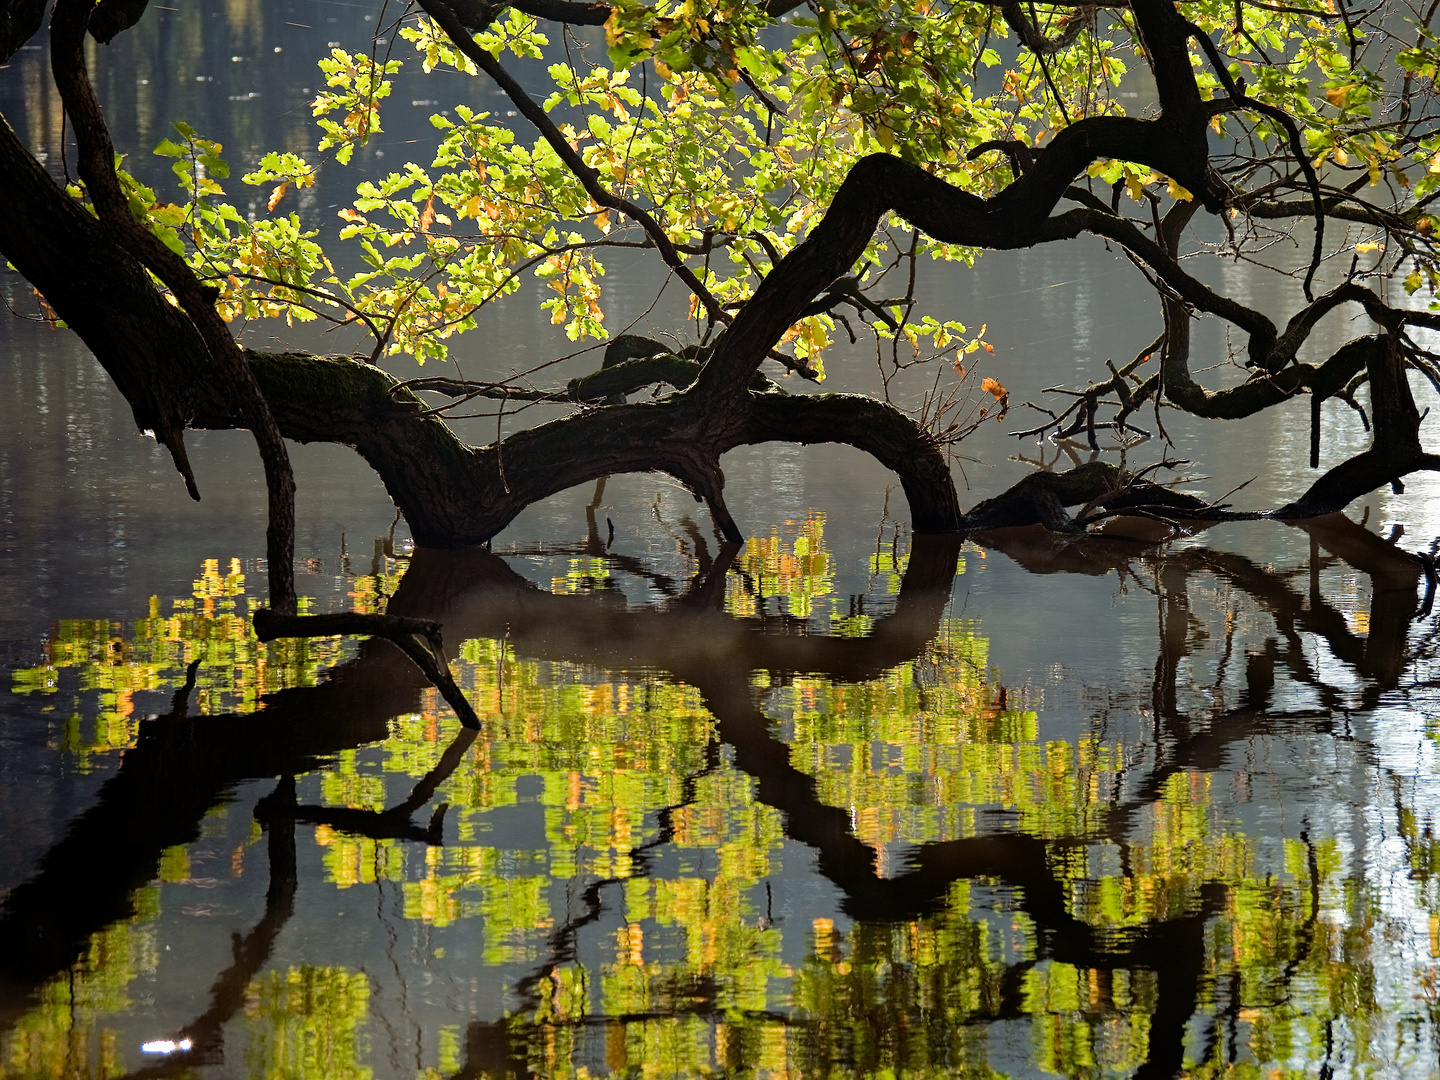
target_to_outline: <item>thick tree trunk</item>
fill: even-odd
[[[478,449],[464,444],[444,422],[425,411],[424,404],[383,370],[353,360],[297,354],[251,353],[252,365],[283,434],[300,442],[329,441],[353,446],[381,477],[420,545],[459,548],[489,541],[529,504],[565,489],[615,473],[663,470],[706,499],[718,498],[722,482],[713,462],[738,445],[778,440],[800,443],[842,442],[867,451],[897,473],[910,500],[915,528],[921,532],[957,532],[965,526],[945,455],[911,419],[889,405],[858,395],[794,396],[747,392],[729,409],[706,408],[691,394],[677,394],[660,401],[595,408],[511,435],[500,444]],[[211,398],[191,418],[194,427],[229,428],[239,423],[229,403]]]
[[[0,117],[0,168],[6,205],[0,216],[0,252],[87,344],[130,405],[138,428],[153,432],[183,464],[184,458],[183,430],[190,415],[204,348],[188,319],[156,290],[148,273],[112,232],[62,190]]]

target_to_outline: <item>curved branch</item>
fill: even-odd
[[[1115,241],[1144,261],[1182,300],[1198,309],[1218,316],[1246,331],[1250,336],[1248,350],[1252,363],[1263,367],[1273,352],[1277,334],[1273,321],[1263,314],[1215,291],[1187,273],[1166,248],[1123,218],[1086,207],[1069,212],[1066,216],[1077,216],[1084,231]]]
[[[1397,494],[1404,490],[1399,480],[1411,472],[1423,470],[1440,471],[1440,455],[1426,453],[1419,439],[1420,416],[1408,383],[1398,335],[1390,334],[1368,339],[1366,355],[1370,386],[1373,438],[1371,447],[1334,467],[1312,485],[1302,497],[1275,512],[1279,518],[1309,517],[1343,510],[1347,504],[1389,482]]]
[[[916,533],[950,533],[967,528],[943,448],[908,416],[888,404],[869,397],[841,394],[813,395],[754,395],[744,425],[728,443],[726,450],[742,444],[781,440],[806,444],[843,443],[869,453],[898,476],[910,506],[912,526]]]
[[[1278,107],[1247,96],[1243,84],[1237,84],[1230,74],[1214,43],[1202,29],[1190,22],[1188,30],[1206,53],[1217,77],[1225,88],[1235,108],[1258,112],[1275,121],[1286,131],[1295,160],[1302,171],[1311,192],[1315,227],[1315,236],[1311,262],[1303,284],[1303,291],[1307,301],[1313,301],[1313,280],[1323,258],[1323,245],[1325,213],[1319,178],[1308,156],[1297,125],[1288,113]]]

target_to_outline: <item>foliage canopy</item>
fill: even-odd
[[[842,6],[768,4],[621,3],[604,11],[603,27],[557,26],[515,7],[493,12],[474,43],[498,64],[520,62],[545,120],[539,129],[461,104],[431,118],[438,135],[433,157],[359,184],[339,237],[359,250],[353,257],[324,251],[313,224],[277,210],[329,160],[341,165],[378,129],[381,107],[400,63],[389,43],[366,57],[336,49],[319,63],[328,85],[311,103],[322,134],[314,153],[270,152],[242,180],[267,189],[270,216],[251,221],[223,201],[219,149],[184,126],[155,152],[174,157],[186,202],[149,201],[153,228],[221,289],[226,316],[323,317],[362,323],[373,335],[374,352],[444,359],[450,336],[474,327],[480,309],[535,273],[554,291],[543,303],[572,339],[605,338],[604,259],[615,249],[650,247],[693,274],[697,338],[707,342],[823,215],[852,169],[869,154],[892,154],[966,193],[990,199],[1005,191],[1057,133],[1087,118],[1153,114],[1158,103],[1136,15],[1129,6],[893,3],[876,0]],[[1399,273],[1408,292],[1438,283],[1429,208],[1440,185],[1432,107],[1437,42],[1421,14],[1384,7],[1359,15],[1336,3],[1288,6],[1186,3],[1188,63],[1209,123],[1218,193],[1203,193],[1229,229],[1220,256],[1250,260],[1293,232],[1318,192],[1327,215],[1347,223],[1322,254],[1355,257],[1349,281],[1379,280]],[[914,263],[926,257],[973,260],[977,247],[940,241],[914,228],[900,211],[889,213],[864,248],[858,274],[843,277],[782,334],[795,366],[823,375],[823,353],[845,315],[906,346],[891,353],[896,362],[978,349],[984,335],[914,305]],[[1148,163],[1098,155],[1065,192],[1149,231],[1154,217],[1196,197],[1176,179]],[[397,29],[427,72],[442,65],[479,77],[479,68],[428,14],[405,15]],[[594,23],[594,9],[562,5],[564,15]]]
[[[1111,4],[927,3],[604,4],[535,0],[494,7],[472,0],[426,0],[377,30],[369,56],[331,49],[312,108],[321,132],[315,151],[270,151],[240,178],[265,193],[263,216],[228,203],[223,148],[182,123],[162,144],[185,193],[173,203],[114,168],[114,149],[85,69],[84,35],[96,8],[87,0],[62,0],[52,17],[53,71],[81,150],[75,194],[89,200],[105,234],[128,246],[99,277],[131,276],[135,295],[113,302],[183,356],[177,362],[134,336],[122,346],[86,288],[40,238],[15,226],[0,245],[60,315],[81,331],[197,492],[183,449],[184,427],[246,425],[257,433],[272,492],[272,566],[283,566],[289,480],[282,436],[350,443],[377,468],[422,545],[461,546],[489,540],[532,501],[617,471],[665,470],[707,503],[727,540],[743,537],[724,502],[720,456],[737,445],[773,440],[852,443],[900,475],[918,531],[957,531],[1037,521],[1065,532],[1123,510],[1213,520],[1224,508],[1177,498],[1114,468],[1039,482],[962,513],[942,448],[1012,406],[999,370],[972,394],[965,385],[986,332],[916,303],[919,264],[1094,235],[1123,250],[1155,293],[1165,330],[1082,387],[1030,433],[1137,435],[1141,407],[1174,407],[1212,420],[1250,416],[1300,396],[1346,401],[1374,431],[1373,446],[1324,474],[1283,516],[1332,512],[1377,486],[1440,464],[1422,445],[1408,371],[1440,384],[1440,368],[1421,330],[1440,328],[1440,314],[1387,289],[1397,277],[1411,295],[1440,283],[1429,208],[1440,193],[1434,101],[1437,48],[1428,13],[1398,5],[1132,2]],[[248,357],[220,320],[280,315],[364,327],[371,363],[392,352],[432,361],[532,272],[548,285],[544,306],[572,340],[607,339],[604,372],[537,389],[546,356],[506,383],[443,376],[397,381],[287,358]],[[333,244],[291,204],[322,167],[343,169],[378,128],[393,77],[412,48],[426,72],[443,66],[485,80],[512,105],[503,116],[462,103],[433,117],[434,149],[357,188]],[[647,249],[690,295],[691,327],[660,343],[606,323],[605,260]],[[817,382],[839,332],[874,335],[884,399],[785,393],[758,371],[768,361]],[[473,449],[426,423],[478,398],[580,406],[568,419]],[[1303,284],[1292,310],[1270,310],[1211,285],[1190,268],[1201,253],[1271,267]],[[1191,372],[1190,322],[1201,315],[1221,319],[1245,339],[1244,359],[1204,386]],[[1374,331],[1316,360],[1312,333],[1327,315],[1361,309]],[[908,367],[941,360],[912,414],[890,403],[890,380]],[[5,147],[25,174],[10,193],[36,211],[59,209],[21,147]],[[193,365],[197,353],[216,362],[239,393],[237,411]],[[626,409],[627,396],[648,390],[660,407]],[[293,586],[280,582],[277,611],[293,610]],[[1319,462],[1319,423],[1312,424],[1311,467]],[[368,409],[363,432],[340,419]],[[167,292],[184,316],[154,304]]]

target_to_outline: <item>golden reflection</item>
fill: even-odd
[[[135,745],[143,717],[135,712],[134,695],[141,691],[173,691],[183,683],[189,663],[201,661],[194,708],[203,713],[254,710],[264,695],[287,686],[314,686],[321,673],[348,654],[339,638],[259,643],[248,616],[262,601],[248,591],[239,559],[231,557],[222,575],[220,559],[206,560],[189,596],[163,603],[152,596],[148,616],[137,620],[127,634],[120,625],[101,620],[61,619],[45,644],[43,663],[11,673],[15,692],[58,697],[66,686],[79,693],[97,692],[101,707],[88,721],[73,707],[56,736],[56,747],[74,756],[76,767],[88,771],[94,756],[124,750]],[[376,589],[388,587],[385,574],[365,578],[354,590],[355,610],[366,610]]]
[[[224,0],[225,15],[232,35],[239,42],[258,42],[263,40],[264,20],[264,7],[261,0]]]
[[[548,588],[536,588],[488,552],[418,552],[349,582],[354,607],[441,618],[459,678],[485,725],[466,733],[389,645],[310,653],[258,712],[261,654],[244,643],[248,580],[239,561],[205,563],[189,595],[127,625],[61,623],[44,664],[19,674],[15,690],[68,702],[62,751],[75,763],[125,748],[116,776],[43,872],[4,902],[5,977],[39,989],[0,1042],[0,1076],[115,1074],[144,1064],[118,1038],[208,856],[198,843],[166,841],[155,799],[198,814],[244,778],[300,774],[319,753],[327,766],[258,800],[252,826],[211,817],[215,847],[260,888],[246,845],[268,836],[266,914],[239,942],[203,1016],[165,1038],[193,1038],[189,1060],[239,1075],[367,1076],[387,1069],[372,1043],[379,1027],[423,1022],[385,1011],[404,985],[438,974],[462,1003],[481,985],[506,987],[465,1025],[422,1032],[424,1075],[920,1075],[1310,1075],[1342,1051],[1356,1069],[1434,1059],[1440,945],[1440,841],[1420,784],[1385,778],[1396,863],[1377,880],[1344,809],[1286,789],[1312,776],[1263,764],[1267,755],[1353,755],[1355,724],[1403,674],[1427,670],[1418,575],[1352,523],[1317,523],[1314,566],[1271,569],[1224,550],[1056,547],[1022,534],[981,540],[1039,571],[1118,569],[1157,628],[1141,676],[1094,697],[1090,716],[1067,722],[1038,685],[1002,682],[984,620],[948,608],[960,544],[919,538],[876,573],[865,637],[834,636],[835,570],[818,516],[719,555],[688,547],[695,577],[657,606],[631,606],[607,580],[638,570],[600,549],[553,553]],[[133,913],[85,927],[80,914],[38,946],[19,935],[45,921],[120,821],[146,887],[117,896]],[[412,934],[426,945],[393,973],[358,937],[344,965],[297,964],[279,932],[291,919],[329,935],[359,908],[377,908],[375,937]],[[178,685],[190,658],[212,658],[196,679],[206,716],[140,722],[120,735],[92,718],[153,710]],[[1363,624],[1308,586],[1347,565],[1376,582]],[[1384,770],[1358,755],[1343,768]]]

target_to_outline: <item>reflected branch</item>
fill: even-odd
[[[990,1019],[1024,1012],[1024,973],[1047,959],[1092,971],[1153,970],[1159,988],[1150,1021],[1148,1075],[1170,1075],[1178,1066],[1202,987],[1207,924],[1226,904],[1226,885],[1189,882],[1172,916],[1126,931],[1107,930],[1077,916],[1069,853],[1094,841],[1088,834],[1046,839],[1004,831],[918,845],[894,877],[881,876],[875,849],[858,837],[849,808],[825,803],[817,778],[798,769],[755,697],[753,672],[805,672],[852,680],[873,678],[921,655],[936,636],[951,596],[959,539],[921,536],[915,540],[892,612],[876,618],[868,639],[839,639],[810,634],[804,620],[790,619],[778,634],[776,621],[724,614],[725,585],[739,548],[724,544],[681,594],[655,607],[632,610],[595,596],[559,596],[540,591],[490,552],[418,550],[389,607],[394,616],[438,623],[450,639],[503,638],[517,656],[661,673],[698,689],[717,726],[702,769],[683,778],[680,802],[657,809],[655,836],[629,852],[631,876],[649,876],[655,851],[674,841],[677,811],[696,803],[699,780],[717,768],[727,743],[735,766],[754,779],[758,800],[781,813],[787,836],[814,849],[820,873],[844,891],[844,911],[871,924],[909,921],[941,909],[957,881],[999,885],[1034,924],[1033,956],[1011,963],[981,1012]],[[1154,704],[1166,727],[1164,753],[1107,812],[1102,830],[1124,846],[1143,808],[1154,803],[1177,773],[1220,771],[1232,746],[1252,736],[1299,726],[1324,732],[1351,691],[1327,683],[1306,653],[1317,641],[1366,681],[1369,693],[1394,685],[1413,662],[1408,636],[1424,571],[1421,562],[1343,518],[1302,525],[1330,555],[1312,557],[1311,572],[1339,557],[1374,583],[1369,636],[1357,634],[1345,613],[1323,598],[1307,571],[1276,570],[1226,552],[1197,548],[1171,553],[1115,542],[1064,543],[1023,530],[999,530],[978,539],[1038,570],[1088,574],[1153,569],[1160,611]],[[346,749],[386,738],[390,717],[413,710],[429,682],[396,651],[373,641],[323,685],[271,694],[256,715],[188,718],[181,695],[170,716],[143,724],[140,740],[31,880],[10,893],[0,911],[0,964],[7,1024],[35,988],[82,957],[91,934],[133,913],[133,890],[155,878],[163,850],[195,839],[203,816],[252,776],[298,775]],[[234,964],[216,980],[211,1009],[188,1028],[197,1054],[219,1054],[219,1029],[235,1009],[234,987],[254,979],[294,902],[294,825],[300,820],[369,836],[439,843],[443,805],[425,827],[409,820],[457,770],[477,736],[466,728],[398,806],[378,812],[299,804],[285,785],[256,810],[270,830],[272,878],[266,918],[236,949]],[[1248,654],[1239,704],[1190,715],[1176,691],[1182,662],[1192,648],[1189,601],[1198,575],[1242,591],[1274,619],[1278,636]],[[525,1012],[535,1011],[560,966],[579,962],[579,934],[604,916],[604,890],[626,878],[615,875],[587,883],[579,907],[549,934],[546,961],[517,987]],[[500,1037],[509,1040],[524,1020],[471,1027],[469,1075],[479,1075]],[[1321,709],[1276,711],[1276,667],[1320,694]],[[720,988],[700,979],[677,996],[677,1011],[713,1017]],[[618,1015],[577,1017],[577,1025],[624,1022]]]
[[[285,817],[292,831],[295,822],[328,826],[337,831],[376,840],[393,839],[417,842],[431,846],[443,846],[443,824],[448,803],[438,804],[424,828],[410,821],[415,811],[428,803],[440,786],[454,773],[479,734],[474,728],[462,727],[435,766],[419,781],[406,799],[394,807],[381,811],[322,805],[266,802],[256,810],[256,819],[269,828]]]
[[[295,777],[287,775],[280,780],[274,792],[262,799],[256,809],[256,817],[267,821],[270,879],[264,915],[254,929],[243,938],[236,934],[232,942],[233,964],[218,976],[211,988],[211,1007],[180,1031],[175,1041],[189,1040],[190,1048],[167,1056],[163,1061],[127,1074],[124,1080],[148,1080],[185,1073],[197,1067],[224,1065],[224,1026],[243,1009],[250,984],[269,961],[276,939],[293,914],[297,881],[294,817],[283,811],[296,805]]]

